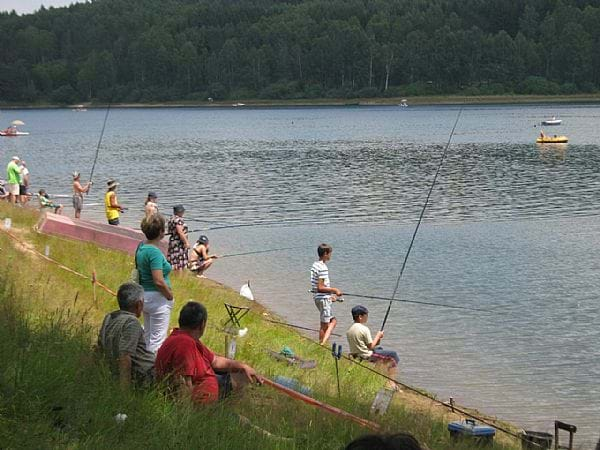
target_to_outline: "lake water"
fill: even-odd
[[[384,345],[400,352],[402,380],[510,421],[527,429],[551,432],[555,418],[577,425],[576,444],[589,449],[600,431],[600,333],[599,326],[600,182],[599,105],[523,105],[519,106],[468,106],[462,112],[402,278],[398,298],[476,308],[484,312],[395,303],[386,326]],[[332,283],[347,292],[390,297],[432,180],[460,107],[388,107],[111,109],[94,174],[95,187],[85,201],[101,204],[107,177],[120,180],[119,200],[130,209],[122,216],[123,224],[136,226],[141,218],[143,201],[148,190],[157,190],[162,211],[168,212],[175,203],[184,203],[190,228],[250,225],[208,230],[213,252],[222,254],[288,247],[295,249],[219,260],[209,275],[235,288],[249,280],[259,301],[292,323],[317,328],[318,314],[309,295],[309,269],[320,241],[335,246],[330,268]],[[14,110],[0,113],[0,122],[22,119],[31,136],[0,140],[0,157],[7,162],[14,153],[27,159],[34,188],[45,187],[50,193],[69,194],[72,170],[81,170],[83,180],[88,180],[106,111]],[[388,302],[348,297],[334,308],[342,334],[351,323],[350,308],[360,302],[369,307],[371,329],[380,327]],[[536,146],[540,121],[554,115],[563,119],[562,127],[545,127],[546,134],[568,134],[569,145]],[[86,207],[83,217],[104,220],[100,205]]]

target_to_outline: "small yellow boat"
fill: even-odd
[[[547,136],[543,135],[545,136],[541,136],[536,139],[536,143],[541,144],[554,144],[567,143],[569,139],[565,136],[556,136],[558,135],[551,136]]]

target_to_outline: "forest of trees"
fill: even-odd
[[[34,14],[20,16],[14,13],[0,13],[0,103],[75,103],[91,101],[142,102],[182,100],[271,99],[342,98],[447,94],[479,95],[496,94],[535,94],[548,95],[598,92],[600,85],[600,0],[134,0],[97,0],[64,8],[42,9]]]

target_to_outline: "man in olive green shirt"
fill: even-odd
[[[122,387],[126,389],[133,382],[137,384],[149,384],[154,378],[154,366],[155,354],[147,350],[144,338],[144,331],[138,319],[142,313],[144,294],[143,288],[135,283],[127,282],[120,286],[117,296],[120,309],[106,315],[102,324],[98,338],[98,345],[104,354],[113,373],[118,376]]]
[[[19,197],[19,189],[21,174],[21,169],[18,164],[20,160],[18,156],[13,156],[7,167],[7,184],[9,196],[9,201],[15,205],[18,195]]]

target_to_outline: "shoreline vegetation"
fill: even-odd
[[[474,105],[569,104],[578,103],[583,104],[600,103],[600,95],[582,94],[580,95],[558,95],[554,96],[520,95],[461,96],[457,95],[438,96],[374,98],[338,99],[325,98],[315,99],[271,100],[254,99],[207,101],[202,102],[189,100],[169,101],[141,103],[110,103],[112,108],[211,108],[216,107],[255,108],[262,107],[266,108],[281,107],[326,107],[349,106],[399,106],[406,99],[408,106]],[[71,105],[47,103],[0,103],[0,109],[70,109],[80,106],[87,108],[106,108],[109,103],[101,102],[87,102],[80,105]]]
[[[215,406],[196,408],[170,401],[156,388],[122,393],[107,367],[92,351],[104,313],[117,309],[116,299],[90,282],[40,258],[38,254],[47,251],[53,260],[79,273],[89,275],[95,272],[98,280],[114,290],[129,277],[133,264],[129,255],[93,245],[41,234],[34,231],[40,212],[27,208],[16,208],[4,202],[0,206],[0,218],[12,218],[11,230],[0,229],[0,242],[4,263],[0,268],[0,353],[3,363],[0,369],[0,440],[6,448],[164,448],[194,447],[228,449],[252,448],[295,449],[305,448],[340,449],[354,438],[369,433],[367,429],[289,398],[266,386],[254,387]],[[407,389],[396,394],[385,416],[373,416],[369,413],[371,402],[386,380],[345,359],[340,361],[341,397],[337,396],[335,368],[329,349],[285,326],[271,323],[267,320],[283,321],[255,302],[247,301],[231,289],[209,280],[199,280],[186,272],[172,276],[176,303],[171,325],[175,327],[179,309],[189,299],[201,301],[209,311],[208,328],[203,340],[218,353],[223,354],[225,339],[221,327],[226,317],[224,302],[252,308],[241,324],[249,329],[248,335],[238,339],[236,359],[249,363],[268,379],[280,375],[291,377],[310,388],[315,398],[380,424],[383,432],[409,432],[430,450],[467,450],[477,448],[473,442],[451,441],[446,423],[465,418]],[[286,344],[301,358],[317,360],[317,369],[305,370],[277,361],[268,354],[269,350],[279,351]],[[518,440],[498,431],[493,448],[509,450],[520,448]],[[482,417],[517,434],[518,428],[469,409],[469,413]],[[117,414],[127,414],[126,421],[114,420]]]

